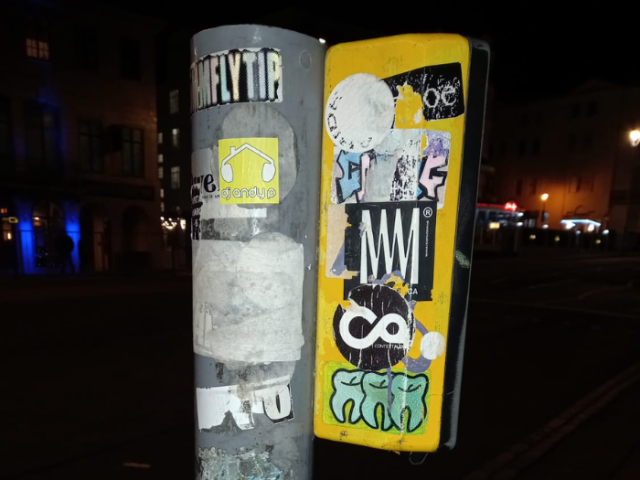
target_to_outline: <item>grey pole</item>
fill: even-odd
[[[320,158],[321,152],[323,81],[325,48],[317,39],[282,29],[253,25],[217,27],[194,35],[191,47],[192,160],[193,332],[195,358],[196,448],[196,476],[201,480],[270,479],[310,480],[312,470],[313,402]]]

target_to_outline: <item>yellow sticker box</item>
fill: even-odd
[[[237,138],[235,139],[222,139],[218,141],[221,200],[221,204],[279,204],[278,138]]]
[[[387,450],[432,452],[441,447],[452,448],[455,442],[473,233],[473,223],[481,146],[489,52],[484,43],[456,35],[432,34],[399,36],[338,45],[328,51],[325,70],[325,95],[322,169],[314,426],[317,437]]]

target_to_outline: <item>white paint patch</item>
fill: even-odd
[[[289,385],[291,378],[287,376],[258,383],[210,388],[196,388],[196,395],[198,426],[200,430],[208,429],[222,425],[227,412],[231,413],[238,427],[243,430],[253,429],[255,425],[253,414],[264,414],[275,423],[294,418],[291,394]]]
[[[198,248],[194,253],[194,310],[193,327],[194,353],[215,358],[219,362],[229,362],[262,363],[300,360],[300,350],[304,343],[302,328],[302,305],[304,274],[304,260],[303,247],[284,235],[277,233],[267,233],[256,236],[249,242],[207,240],[199,242]]]
[[[348,77],[339,83],[333,90],[328,99],[325,110],[325,126],[334,144],[345,152],[362,153],[375,148],[386,136],[392,128],[395,114],[395,103],[392,92],[385,82],[373,75],[360,73]]]
[[[428,360],[435,360],[444,354],[446,343],[445,337],[440,332],[428,332],[422,339],[420,347],[421,355]]]

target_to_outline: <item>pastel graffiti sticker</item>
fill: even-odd
[[[278,138],[235,138],[237,139],[219,139],[218,147],[221,193],[221,204],[279,204],[278,142]]]
[[[330,396],[323,416],[329,424],[349,425],[355,428],[380,430],[394,434],[419,434],[423,432],[427,422],[429,385],[429,376],[425,374],[411,375],[400,372],[377,373],[338,368],[339,364],[329,363],[325,373],[327,382],[325,394]]]

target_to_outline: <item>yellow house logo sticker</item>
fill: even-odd
[[[221,195],[221,204],[279,204],[278,138],[238,138],[236,139],[222,139],[218,142]]]

